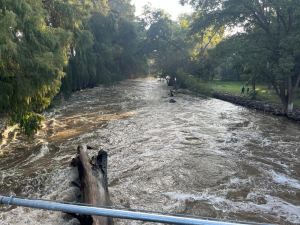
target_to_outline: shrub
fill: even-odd
[[[255,99],[258,100],[261,98],[260,95],[259,91],[253,90],[252,90],[245,96],[250,99],[255,100]]]
[[[211,96],[212,94],[211,89],[211,85],[207,83],[203,83],[205,82],[200,78],[197,78],[192,75],[189,75],[182,70],[184,69],[179,69],[176,74],[177,74],[178,78],[177,79],[177,85],[181,88],[187,88],[192,91],[199,94],[206,96]]]

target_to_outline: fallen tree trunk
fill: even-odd
[[[82,203],[97,205],[105,206],[109,206],[110,203],[107,180],[107,152],[100,150],[98,153],[98,155],[90,160],[86,151],[86,147],[82,146],[78,146],[76,159],[73,159],[71,164],[78,167],[79,176],[80,184],[73,182],[72,183],[79,187],[81,191],[81,197]],[[90,224],[95,225],[100,225],[113,224],[113,219],[108,217],[95,216],[77,215],[71,214],[79,220],[81,224],[88,225]]]

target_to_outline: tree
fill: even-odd
[[[185,43],[180,36],[173,35],[176,30],[177,24],[170,19],[170,15],[159,9],[160,10],[151,9],[150,6],[146,6],[145,8],[143,21],[149,28],[146,33],[146,37],[143,43],[143,50],[154,63],[156,71],[155,73],[159,73],[163,77],[167,76],[171,77],[169,83],[171,86],[175,78],[177,69],[184,66],[184,62],[187,57],[188,52],[185,48]]]
[[[146,58],[139,51],[139,44],[142,39],[139,35],[140,28],[134,17],[134,7],[130,4],[130,0],[109,1],[95,0],[8,0],[0,2],[0,26],[1,30],[0,37],[0,110],[6,113],[11,124],[19,123],[21,130],[29,136],[38,129],[43,118],[39,113],[50,105],[51,101],[61,90],[68,93],[88,87],[93,87],[100,83],[107,84],[127,78],[136,77],[145,73]]]
[[[69,58],[69,64],[65,69],[67,75],[63,80],[62,90],[71,94],[71,91],[78,90],[88,87],[94,87],[100,83],[108,85],[113,82],[121,81],[122,79],[140,76],[146,73],[143,69],[147,64],[146,60],[143,56],[138,54],[138,46],[140,41],[137,34],[137,23],[134,19],[134,8],[128,0],[120,0],[116,1],[100,2],[97,6],[90,4],[90,7],[82,7],[89,9],[88,16],[80,16],[81,22],[77,22],[80,26],[74,30],[74,40],[70,50],[71,54]],[[89,4],[87,0],[85,3]]]
[[[143,40],[145,29],[142,25],[138,18],[135,18],[134,13],[135,8],[131,5],[129,0],[119,0],[115,1],[110,1],[109,5],[117,20],[117,35],[113,42],[118,49],[118,54],[116,54],[115,59],[116,64],[119,65],[120,70],[122,74],[125,78],[134,78],[146,75],[148,71],[147,64],[147,59],[140,49],[140,44]]]
[[[207,50],[217,44],[222,37],[223,32],[222,29],[217,30],[212,27],[190,35],[191,30],[190,25],[197,14],[192,16],[185,14],[181,15],[178,19],[178,21],[172,21],[169,15],[164,10],[156,9],[152,9],[150,5],[146,5],[144,8],[143,21],[145,26],[149,27],[146,33],[146,38],[143,43],[143,49],[151,60],[152,65],[155,69],[154,74],[159,74],[163,77],[170,76],[169,83],[171,86],[176,77],[177,83],[183,84],[188,78],[189,74],[193,74],[204,81],[206,81],[208,72],[210,70],[210,66],[207,60]]]
[[[53,98],[59,91],[61,79],[64,75],[63,68],[67,63],[66,50],[71,34],[59,28],[54,28],[47,26],[45,19],[46,12],[42,6],[41,1],[35,1],[31,0],[25,1],[8,1],[1,2],[2,10],[0,16],[0,25],[4,28],[4,32],[1,36],[1,64],[0,77],[1,91],[1,97],[0,108],[7,113],[10,123],[20,123],[21,130],[28,135],[30,135],[39,128],[39,124],[43,118],[41,115],[37,114],[48,106]]]
[[[293,104],[294,96],[300,80],[300,66],[299,62],[300,56],[300,47],[297,41],[300,37],[299,15],[300,9],[300,2],[296,0],[264,0],[260,1],[254,0],[211,0],[207,1],[201,0],[182,0],[181,4],[189,3],[199,10],[199,17],[194,21],[192,30],[197,31],[213,25],[217,27],[225,26],[229,26],[233,27],[238,25],[243,27],[246,35],[242,37],[252,41],[254,36],[259,37],[260,49],[250,54],[253,58],[259,59],[260,63],[255,62],[246,64],[256,74],[255,76],[259,75],[264,77],[272,83],[283,104],[283,114],[290,114],[293,110]]]

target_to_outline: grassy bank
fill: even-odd
[[[244,81],[212,81],[207,84],[211,89],[215,91],[219,91],[231,93],[239,95],[245,95],[246,97],[246,92],[247,88]],[[277,94],[273,94],[273,90],[271,95],[268,95],[268,85],[263,83],[260,83],[256,85],[256,91],[258,91],[258,100],[260,100],[266,102],[270,102],[281,103],[280,99]],[[298,88],[294,102],[295,107],[296,106],[300,106],[300,88]],[[241,90],[244,85],[245,89],[245,94],[241,94]],[[248,86],[251,91],[252,87]]]

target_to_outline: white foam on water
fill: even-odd
[[[266,199],[266,204],[259,204],[249,201],[246,202],[242,201],[233,201],[225,198],[224,193],[222,195],[210,194],[207,192],[195,194],[189,194],[177,192],[167,192],[162,194],[165,195],[180,202],[188,200],[192,201],[194,200],[210,202],[210,203],[216,210],[220,210],[227,213],[234,212],[232,213],[241,212],[247,212],[251,213],[255,212],[263,214],[271,215],[277,215],[277,220],[279,221],[281,217],[286,217],[287,220],[292,223],[299,223],[300,219],[300,206],[296,206],[281,199],[280,198],[268,195],[264,195],[265,201]],[[251,193],[251,197],[255,198],[259,194]],[[181,204],[175,202],[173,205],[176,206]]]
[[[63,156],[58,156],[53,158],[53,160],[60,161],[66,159],[68,159],[69,158],[71,162],[72,157],[73,159],[74,157],[74,155],[61,155]]]
[[[162,194],[168,196],[171,198],[179,200],[185,200],[189,199],[200,200],[199,197],[195,196],[197,195],[190,194],[186,194],[178,192],[167,192]]]
[[[266,138],[262,138],[261,140],[261,144],[259,144],[260,147],[264,147],[269,146],[271,145],[272,141]]]
[[[95,136],[97,135],[93,132],[89,133],[85,133],[79,137],[79,140],[82,140],[86,138],[90,138]]]
[[[271,171],[271,175],[273,178],[274,182],[284,185],[285,185],[298,189],[300,189],[300,184],[299,180],[298,180],[291,178],[287,177],[286,175],[277,173],[273,170]]]
[[[219,154],[220,155],[225,155],[223,156],[228,155],[228,154],[223,151],[216,149],[212,149],[211,151]]]
[[[49,144],[48,142],[44,142],[40,147],[40,150],[38,154],[36,155],[37,154],[32,154],[29,158],[29,162],[24,165],[26,165],[30,163],[34,162],[40,159],[45,156],[45,155],[49,153],[49,149],[48,144]]]
[[[234,179],[230,179],[230,183],[232,184],[236,184],[243,185],[243,186],[251,182],[250,181],[249,179],[245,179],[233,178]]]
[[[58,212],[47,210],[32,209],[23,207],[18,207],[11,210],[4,211],[0,211],[0,225],[9,225],[13,224],[20,225],[26,224],[37,225],[43,224],[44,225],[58,225],[62,224],[69,225],[76,225],[80,224],[78,220],[71,217],[62,212]],[[44,194],[40,195],[37,195],[37,198],[41,198],[46,199],[60,201],[74,202],[76,199],[76,195],[80,193],[79,189],[71,185],[69,181],[75,180],[78,176],[77,168],[70,167],[60,170],[60,169],[53,171],[53,176],[49,179],[49,184],[45,187]]]
[[[2,173],[0,175],[0,184],[3,184],[4,180],[6,176],[6,174],[3,170]]]
[[[61,212],[47,211],[43,210],[29,209],[23,207],[17,207],[17,208],[10,211],[7,214],[3,215],[0,214],[0,224],[3,225],[21,225],[25,224],[36,225],[44,224],[42,225],[62,225],[60,224],[69,225],[78,225],[80,224],[78,220],[74,218],[68,221],[65,220],[64,217],[65,214]]]
[[[289,170],[290,166],[280,161],[273,158],[264,158],[272,162],[277,164],[285,169],[287,173],[291,173],[290,172]]]
[[[280,198],[268,195],[265,195],[264,197],[266,201],[266,204],[256,204],[252,202],[242,203],[238,203],[240,208],[243,210],[247,211],[254,212],[260,211],[261,213],[277,215],[278,219],[278,223],[281,217],[286,217],[289,222],[299,224],[300,218],[300,206],[296,206],[281,199]]]

